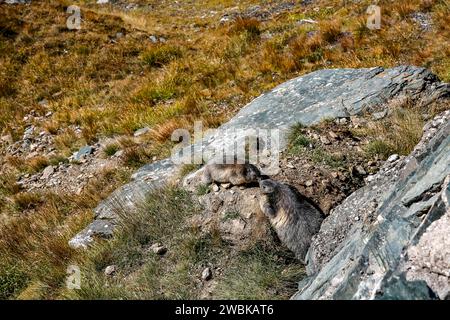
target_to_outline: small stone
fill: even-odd
[[[84,186],[82,186],[78,188],[76,192],[76,195],[81,195],[82,192],[84,188],[82,187]]]
[[[78,152],[74,155],[74,159],[78,161],[79,161],[83,158],[87,156],[92,154],[94,152],[94,148],[91,146],[85,146],[81,148],[80,148]]]
[[[151,35],[150,37],[149,35],[149,40],[153,43],[157,43],[158,41],[157,37],[153,35]]]
[[[333,178],[338,178],[338,173],[336,172],[332,172],[331,175]]]
[[[104,274],[107,276],[111,276],[115,274],[117,269],[117,266],[113,265],[112,265],[105,267]]]
[[[225,183],[221,184],[221,187],[225,189],[229,189],[231,186],[231,184],[229,183]]]
[[[2,136],[0,139],[2,141],[8,144],[12,144],[13,143],[13,139],[11,135],[9,133],[8,135]]]
[[[317,21],[310,19],[301,19],[296,22],[297,25],[312,24],[317,24]]]
[[[48,100],[46,99],[44,99],[40,101],[37,103],[41,106],[47,106],[48,104]]]
[[[375,180],[375,175],[369,175],[366,179],[367,182],[373,182],[371,181]]]
[[[207,281],[209,281],[212,277],[212,272],[210,268],[208,267],[204,269],[201,276],[202,280]]]
[[[388,157],[387,162],[391,162],[390,163],[397,161],[399,159],[399,155],[398,154],[394,154]]]
[[[372,118],[375,120],[380,120],[386,117],[388,113],[388,111],[386,110],[372,114]]]
[[[323,136],[322,137],[321,135],[320,140],[323,144],[328,145],[332,143],[328,140],[329,139]]]
[[[359,175],[365,175],[367,174],[365,170],[362,166],[358,165],[358,166],[352,168],[351,172],[353,173],[351,174],[355,174],[355,173]]]
[[[156,243],[151,245],[150,250],[156,254],[160,255],[164,255],[167,251],[167,248],[163,246],[163,245],[159,243]]]
[[[54,167],[52,166],[47,166],[44,170],[40,179],[43,180],[47,180],[54,172]]]
[[[366,175],[367,174],[365,170],[362,166],[357,166],[356,169],[357,170],[359,174],[364,175]]]
[[[134,133],[134,137],[138,137],[143,135],[149,132],[150,130],[150,128],[149,127],[146,127],[139,129]]]
[[[295,166],[293,164],[289,163],[287,163],[286,167],[291,169],[295,169]]]
[[[212,185],[212,189],[214,192],[218,192],[220,189],[218,185],[214,184]]]
[[[333,131],[331,131],[328,133],[331,138],[333,139],[337,139],[340,137]]]
[[[308,180],[305,182],[305,186],[309,187],[313,185],[313,181],[312,180]]]

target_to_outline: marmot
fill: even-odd
[[[230,183],[233,185],[240,185],[247,184],[258,181],[261,174],[258,168],[251,164],[208,164],[204,167],[202,179],[202,183],[206,184],[210,184],[214,182],[221,183]]]
[[[268,179],[266,180],[260,180],[260,188],[263,194],[260,200],[260,206],[261,210],[269,219],[277,234],[280,239],[289,249],[295,253],[297,259],[305,263],[305,257],[311,243],[312,237],[319,231],[323,218],[322,213],[290,186]]]

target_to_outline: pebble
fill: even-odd
[[[356,168],[355,168],[358,174],[362,175],[366,175],[367,174],[365,170],[362,166],[358,165],[360,166],[356,166]]]
[[[333,139],[337,139],[340,137],[333,131],[331,131],[328,133],[331,138]]]
[[[155,243],[150,246],[150,250],[154,253],[159,255],[163,255],[167,252],[167,248],[161,244],[159,243]]]
[[[117,269],[117,266],[115,265],[110,265],[105,268],[104,273],[107,276],[111,276],[115,274]]]
[[[138,130],[134,132],[134,137],[138,137],[143,135],[149,132],[150,130],[150,128],[148,127],[143,127],[145,128],[138,129]]]
[[[329,139],[323,136],[322,137],[321,135],[320,140],[323,144],[327,145],[331,144],[330,140],[327,140]]]
[[[212,277],[212,272],[210,268],[208,267],[204,269],[201,275],[202,280],[207,281],[211,279]]]
[[[388,157],[387,162],[391,162],[390,163],[397,161],[399,159],[399,155],[398,154],[394,154]]]
[[[44,170],[40,179],[43,180],[45,180],[49,178],[54,172],[54,167],[52,166],[47,166]]]

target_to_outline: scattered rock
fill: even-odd
[[[309,187],[313,185],[313,181],[312,180],[308,180],[305,182],[305,186]]]
[[[411,19],[419,25],[422,31],[428,31],[432,29],[432,23],[433,25],[431,13],[415,12],[410,15]]]
[[[312,19],[301,19],[296,22],[297,25],[312,24],[317,24],[317,21],[316,21]]]
[[[339,136],[333,131],[331,131],[328,133],[331,138],[335,140],[339,139]]]
[[[150,132],[150,128],[148,127],[143,127],[145,128],[138,129],[138,130],[134,132],[134,137],[138,137],[143,135],[149,132]]]
[[[12,137],[9,133],[8,135],[5,135],[0,138],[1,141],[6,143],[9,144],[13,144],[13,142],[14,142]]]
[[[359,165],[355,167],[354,167],[356,171],[357,174],[362,175],[366,175],[367,173],[363,167]]]
[[[202,271],[201,277],[203,279],[201,280],[208,281],[212,278],[212,272],[210,268],[208,267],[206,268]]]
[[[374,113],[373,115],[372,113],[372,118],[375,120],[380,120],[384,118],[388,115],[388,110],[382,110],[384,111]]]
[[[327,145],[331,144],[330,140],[324,136],[322,136],[321,135],[320,140],[323,144]]]
[[[394,154],[388,157],[387,162],[391,162],[390,163],[397,161],[399,159],[399,155],[398,154]]]
[[[7,4],[27,4],[31,3],[31,0],[4,0],[4,3]]]
[[[150,250],[154,253],[159,255],[163,255],[167,252],[167,248],[161,244],[159,243],[155,243],[150,246]]]
[[[115,265],[110,265],[105,268],[104,273],[107,276],[111,276],[115,274],[117,269],[117,266]]]
[[[48,106],[48,102],[49,103],[47,99],[44,99],[40,101],[37,103],[41,106]]]
[[[86,157],[90,155],[94,152],[94,148],[91,146],[85,146],[81,148],[80,148],[78,152],[73,156],[74,160],[79,161]]]
[[[48,180],[49,178],[55,171],[54,167],[50,165],[51,166],[47,166],[43,171],[42,175],[40,179],[43,180]]]

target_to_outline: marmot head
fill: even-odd
[[[253,165],[249,164],[247,165],[246,166],[246,172],[245,170],[246,181],[251,182],[259,181],[258,180],[261,174],[257,167]]]
[[[261,190],[263,194],[270,194],[274,192],[275,192],[277,185],[275,181],[268,179],[264,180],[260,180],[259,185]]]

